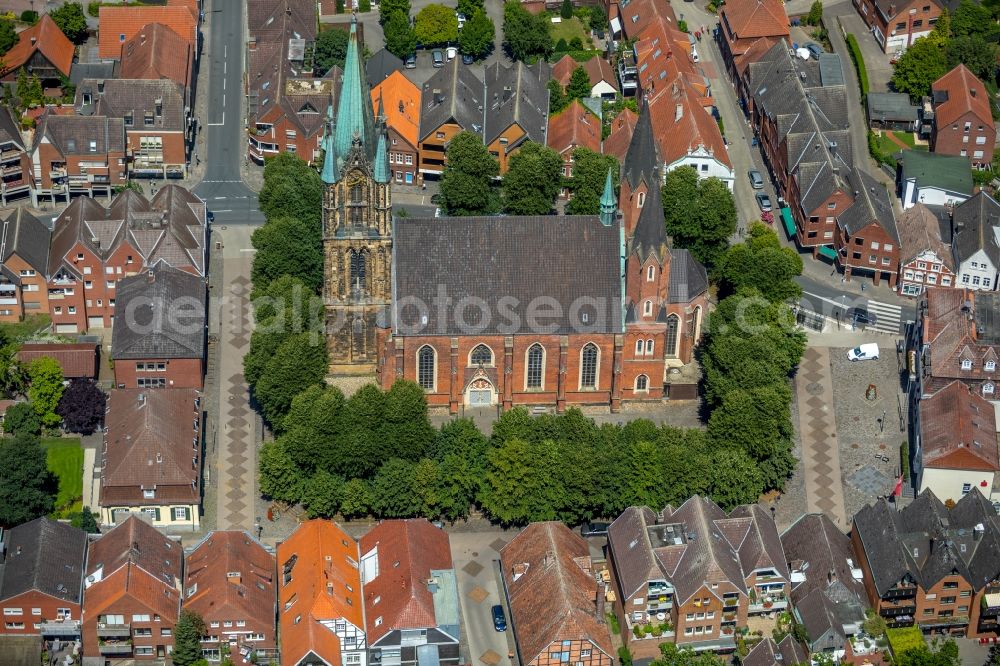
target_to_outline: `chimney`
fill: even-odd
[[[100,80],[97,85],[98,93],[99,94],[103,94],[105,89],[105,84],[104,80]]]
[[[831,584],[837,582],[837,575],[835,570],[831,569],[828,573],[828,583]]]
[[[680,121],[683,116],[684,112],[683,104],[676,104],[675,111],[675,122]]]

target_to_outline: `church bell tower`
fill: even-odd
[[[323,204],[324,283],[323,288],[330,373],[334,375],[374,375],[378,356],[376,328],[388,326],[388,314],[391,303],[392,247],[391,195],[385,122],[380,102],[378,118],[374,113],[358,43],[355,17],[351,25],[342,82],[335,115],[330,111],[323,140],[324,155],[321,176],[325,187]]]

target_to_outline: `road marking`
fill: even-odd
[[[225,125],[225,112],[223,111],[222,117],[222,121],[217,123],[207,123],[208,126],[221,126]]]
[[[202,183],[242,183],[242,180],[203,180]]]
[[[221,196],[214,197],[214,200],[224,200],[228,197],[222,196]]]
[[[233,212],[233,209],[217,209],[211,212],[215,213],[224,213]]]
[[[243,252],[248,253],[253,253],[257,251],[256,249],[252,248],[244,248],[239,251]]]

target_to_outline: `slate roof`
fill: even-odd
[[[889,193],[883,184],[861,169],[855,167],[846,174],[848,187],[853,189],[854,200],[851,206],[837,217],[837,222],[851,237],[873,223],[877,224],[893,239],[898,243],[899,235]]]
[[[87,534],[78,528],[43,517],[12,527],[5,535],[6,556],[0,565],[0,601],[5,601],[32,590],[79,605],[82,600],[84,567],[87,547]]]
[[[281,38],[286,39],[297,35],[300,39],[313,40],[317,37],[316,4],[309,0],[247,0],[247,22],[249,34],[260,42],[272,41]]]
[[[1000,573],[1000,531],[995,510],[981,495],[977,487],[960,499],[953,509],[947,509],[928,488],[911,503],[898,512],[884,499],[863,508],[854,516],[854,529],[860,538],[877,593],[882,596],[907,575],[926,590],[954,571],[965,577],[977,592]],[[974,537],[974,528],[981,524],[985,531],[979,540]]]
[[[931,84],[935,103],[934,107],[935,125],[946,126],[955,122],[971,111],[985,126],[992,127],[993,123],[988,92],[983,84],[968,68],[965,64],[960,64]]]
[[[125,119],[131,113],[131,125],[125,124],[126,130],[133,128],[140,131],[184,132],[186,128],[185,93],[183,86],[169,79],[126,79],[120,78],[103,81],[87,80],[77,87],[74,105],[79,115]],[[146,123],[146,114],[150,114],[151,124]],[[90,104],[85,103],[87,99],[91,100]]]
[[[670,250],[671,257],[668,299],[668,303],[688,303],[707,291],[708,287],[707,269],[686,249],[674,248]]]
[[[798,644],[792,635],[788,634],[781,642],[776,644],[772,638],[767,637],[753,648],[741,661],[742,666],[793,666],[797,664],[803,664],[809,662],[809,656],[806,650]]]
[[[647,99],[644,97],[643,104],[630,141],[623,164],[623,175],[633,189],[642,181],[646,182],[650,189],[659,189],[660,185],[659,174],[656,170],[660,162]]]
[[[591,332],[621,332],[620,221],[605,228],[598,216],[497,216],[493,217],[413,218],[395,221],[393,252],[394,271],[393,328],[399,335],[432,334],[442,335],[467,334],[465,328],[457,325],[453,312],[444,320],[439,319],[439,308],[429,308],[425,324],[414,307],[398,307],[399,303],[433,303],[440,286],[455,303],[468,296],[489,304],[497,303],[497,294],[516,298],[511,310],[520,318],[516,324],[492,311],[488,322],[472,309],[464,311],[465,323],[485,335],[527,332],[526,309],[533,298],[550,297],[561,305],[562,317],[553,317],[551,334],[567,334],[584,326]],[[582,324],[570,318],[570,305],[578,299],[592,298],[606,304],[602,313],[585,305],[576,316],[588,315],[588,321]],[[588,280],[580,280],[579,267],[588,266]]]
[[[985,252],[995,267],[1000,267],[1000,249],[994,228],[1000,226],[1000,204],[984,191],[980,191],[969,199],[954,208],[952,219],[953,235],[952,245],[958,264],[963,263],[981,250]]]
[[[902,152],[902,179],[907,180],[914,180],[917,188],[932,187],[971,196],[973,192],[973,182],[969,158],[925,151],[907,150]]]
[[[365,64],[367,80],[369,87],[373,89],[395,72],[402,72],[404,65],[402,60],[384,48],[383,48],[370,57]]]
[[[0,260],[4,265],[3,272],[15,283],[20,283],[20,275],[6,268],[6,262],[15,254],[21,259],[43,276],[47,275],[48,251],[51,233],[46,225],[23,208],[15,208],[4,218],[0,219]]]
[[[425,82],[422,89],[419,137],[422,140],[443,125],[449,123],[454,123],[466,130],[482,135],[484,120],[484,84],[473,72],[471,68],[462,66],[459,58],[455,58],[437,71]]]
[[[99,24],[100,28],[98,35],[100,58],[106,60],[116,60],[120,58],[123,44],[134,37],[146,26],[150,24],[159,23],[167,26],[191,45],[197,44],[197,16],[188,7],[176,5],[172,6],[100,6]]]
[[[649,188],[646,198],[648,205],[644,204],[641,210],[632,236],[628,242],[628,252],[637,254],[643,263],[653,253],[661,263],[665,254],[669,253],[663,206],[661,196],[661,190],[658,184],[660,180],[658,170],[654,169],[650,174],[651,181],[657,184]]]
[[[18,351],[17,356],[22,363],[29,364],[37,358],[48,357],[56,360],[61,368],[66,379],[87,378],[95,380],[98,376],[98,345],[94,343],[27,343],[22,345]]]
[[[433,570],[448,570],[453,568],[448,534],[423,518],[415,519],[382,521],[360,539],[360,550],[363,559],[373,550],[377,549],[379,566],[377,576],[364,582],[364,599],[368,641],[373,644],[391,631],[406,629],[426,629],[438,626],[432,593],[426,584]],[[381,624],[376,624],[377,618],[381,618]],[[380,597],[376,607],[375,597]]]
[[[486,105],[484,143],[491,143],[513,124],[517,124],[526,134],[525,138],[505,146],[508,153],[523,141],[530,140],[544,145],[548,114],[548,94],[547,85],[549,78],[548,65],[543,59],[531,67],[517,61],[512,67],[504,67],[499,61],[485,69],[485,91]]]
[[[100,495],[100,506],[131,505],[160,505],[174,502],[200,504],[200,418],[194,403],[199,393],[193,389],[158,388],[150,390],[130,389],[115,389],[109,393]],[[153,499],[144,498],[142,489],[155,489],[156,493]]]
[[[921,452],[923,468],[971,470],[993,472],[1000,472],[1000,455],[993,405],[961,381],[956,380],[932,395],[919,400]]]
[[[117,285],[111,356],[112,360],[137,359],[176,359],[185,358],[202,359],[205,353],[206,291],[205,282],[200,276],[159,263],[147,272],[120,280]]]
[[[904,93],[882,92],[870,92],[866,97],[869,117],[873,122],[877,120],[885,120],[891,122],[915,122],[918,118],[918,108],[910,102],[909,95]]]
[[[551,643],[566,640],[590,641],[605,654],[605,659],[612,659],[614,654],[607,626],[597,612],[597,595],[603,593],[596,582],[587,542],[560,522],[551,521],[531,524],[500,551],[502,573],[507,591],[513,626],[523,663],[530,663],[545,652]]]
[[[32,151],[36,150],[45,137],[62,156],[105,156],[109,153],[123,153],[125,149],[125,131],[123,119],[91,116],[62,115],[46,112],[39,118]],[[95,142],[93,151],[91,147],[91,141]]]
[[[996,357],[998,349],[995,331],[980,322],[997,321],[1000,310],[1000,300],[997,293],[958,289],[930,287],[926,291],[926,308],[922,318],[923,330],[923,343],[929,346],[930,363],[925,365],[934,378],[963,378],[974,381],[982,378],[982,362]],[[965,354],[973,361],[973,369],[962,370],[958,361],[960,353]],[[971,304],[971,312],[966,311],[966,304]]]
[[[901,264],[909,263],[926,251],[932,251],[950,271],[955,271],[955,266],[950,245],[942,239],[940,219],[934,212],[922,203],[919,203],[904,211],[897,221],[897,227],[900,239],[900,248]]]
[[[110,79],[115,78],[115,74],[116,62],[78,62],[73,63],[69,77],[71,82],[75,85],[78,85],[86,79]]]
[[[190,87],[193,58],[192,45],[169,27],[159,23],[144,26],[137,34],[122,45],[120,65],[117,78],[126,79],[168,79],[186,88]]]
[[[69,76],[71,69],[75,48],[73,44],[58,27],[48,14],[43,14],[36,24],[18,33],[18,42],[2,56],[5,67],[2,71],[6,73],[20,68],[27,64],[36,51],[40,51],[51,64],[65,76]]]

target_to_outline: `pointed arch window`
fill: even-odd
[[[592,343],[589,343],[583,347],[581,354],[581,366],[580,385],[581,389],[594,389],[598,386],[596,382],[597,376],[597,370],[599,355],[599,351],[596,345]]]
[[[351,250],[350,257],[350,287],[352,291],[355,291],[363,294],[366,290],[367,264],[367,257],[365,251],[361,250]]]
[[[679,327],[680,322],[679,317],[675,314],[671,314],[667,319],[667,326],[665,347],[665,351],[668,356],[673,357],[677,357],[677,351]]]
[[[529,389],[538,389],[542,388],[542,382],[544,366],[544,350],[540,344],[536,343],[529,348],[527,353],[526,376],[526,387]]]
[[[419,349],[417,357],[418,366],[417,371],[418,384],[426,391],[433,391],[435,384],[436,355],[435,351],[432,347],[425,345]]]
[[[648,391],[648,377],[645,375],[637,375],[635,382],[635,390],[638,392],[644,392]]]
[[[470,365],[475,366],[493,366],[493,354],[490,348],[486,345],[480,344],[473,349],[470,355]]]

